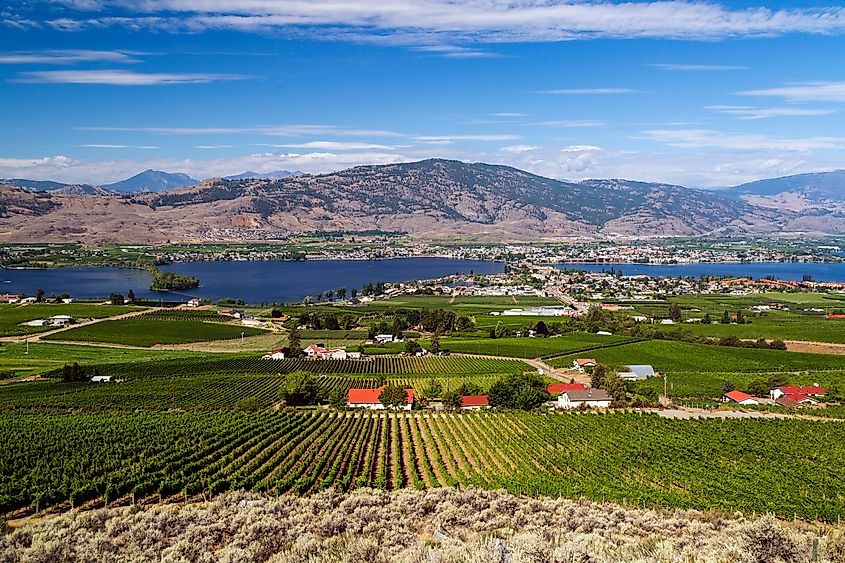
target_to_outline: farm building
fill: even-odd
[[[110,376],[96,375],[91,378],[91,382],[96,383],[110,383],[112,380],[112,376]]]
[[[202,305],[202,301],[200,299],[196,298],[193,298],[189,299],[187,303],[186,303],[188,307],[199,307]]]
[[[306,356],[313,359],[328,360],[332,359],[343,360],[347,359],[348,355],[345,349],[328,349],[319,344],[312,344],[303,349]]]
[[[475,410],[480,409],[485,407],[489,407],[489,400],[487,395],[480,395],[476,396],[461,396],[461,410]]]
[[[375,410],[381,410],[385,408],[383,404],[379,401],[379,396],[386,386],[372,389],[348,389],[347,406],[351,407],[364,408]],[[406,403],[403,410],[411,410],[414,402],[414,394],[413,389],[405,389],[406,395]]]
[[[568,410],[580,408],[609,408],[613,398],[605,391],[601,389],[584,389],[580,390],[572,390],[564,392],[558,397],[556,407]]]
[[[65,326],[71,324],[75,322],[74,318],[68,315],[56,315],[49,318],[46,323],[49,326]]]
[[[19,295],[7,294],[2,294],[0,297],[0,302],[11,304],[18,303],[21,299]]]
[[[269,360],[284,360],[289,352],[288,348],[278,348],[280,349],[275,349],[270,352],[262,357],[262,359]]]
[[[584,373],[586,369],[591,369],[597,367],[597,361],[592,358],[578,358],[573,361],[573,368],[578,370],[580,373]]]
[[[374,337],[373,341],[378,344],[382,344],[396,342],[404,342],[404,338],[400,337],[395,337],[391,334],[379,334]]]
[[[752,396],[739,390],[734,390],[724,394],[723,398],[724,402],[734,402],[741,405],[759,405],[760,403]]]
[[[770,392],[770,397],[774,400],[786,395],[802,395],[810,397],[819,397],[827,395],[827,390],[817,384],[810,386],[782,386],[774,388]]]
[[[645,380],[656,375],[654,368],[650,365],[629,365],[623,366],[624,370],[619,372],[618,375],[622,380],[629,381]]]
[[[550,394],[556,394],[563,393],[568,391],[581,390],[586,390],[586,385],[579,383],[556,383],[552,384],[549,384],[546,391]]]

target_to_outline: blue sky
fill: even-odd
[[[201,177],[283,169],[323,172],[360,164],[397,162],[437,157],[507,164],[557,178],[618,177],[716,187],[760,178],[845,167],[845,9],[830,2],[562,2],[554,0],[394,0],[390,2],[298,0],[31,0],[0,4],[0,176],[106,183],[152,167]]]

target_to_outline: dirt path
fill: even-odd
[[[785,342],[788,351],[799,352],[804,352],[824,354],[845,354],[845,344],[839,343],[832,343],[809,341],[794,341],[790,340]]]
[[[578,383],[589,384],[590,379],[588,375],[579,373],[573,370],[565,370],[551,366],[540,358],[521,358],[506,356],[501,356],[478,354],[452,353],[453,356],[481,358],[486,359],[500,359],[521,361],[538,370],[542,370],[543,374],[563,383],[570,383],[573,379]]]

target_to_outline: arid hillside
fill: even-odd
[[[40,192],[9,186],[0,187],[0,242],[44,241],[98,243],[112,242],[227,241],[270,239],[299,232],[378,230],[410,233],[424,239],[466,237],[481,240],[535,240],[602,233],[645,236],[803,232],[839,233],[845,231],[845,215],[763,207],[723,194],[669,185],[618,180],[595,180],[573,183],[541,177],[509,167],[442,160],[427,160],[414,163],[359,167],[323,175],[303,175],[277,179],[207,180],[197,185],[153,193],[119,194],[93,190],[64,190]]]

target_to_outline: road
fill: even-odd
[[[578,383],[590,384],[590,379],[589,375],[579,373],[573,370],[565,370],[551,366],[540,358],[523,358],[504,356],[478,354],[456,353],[451,354],[455,356],[480,358],[489,359],[505,359],[522,361],[538,370],[542,370],[544,374],[563,383],[569,383],[573,380]]]

